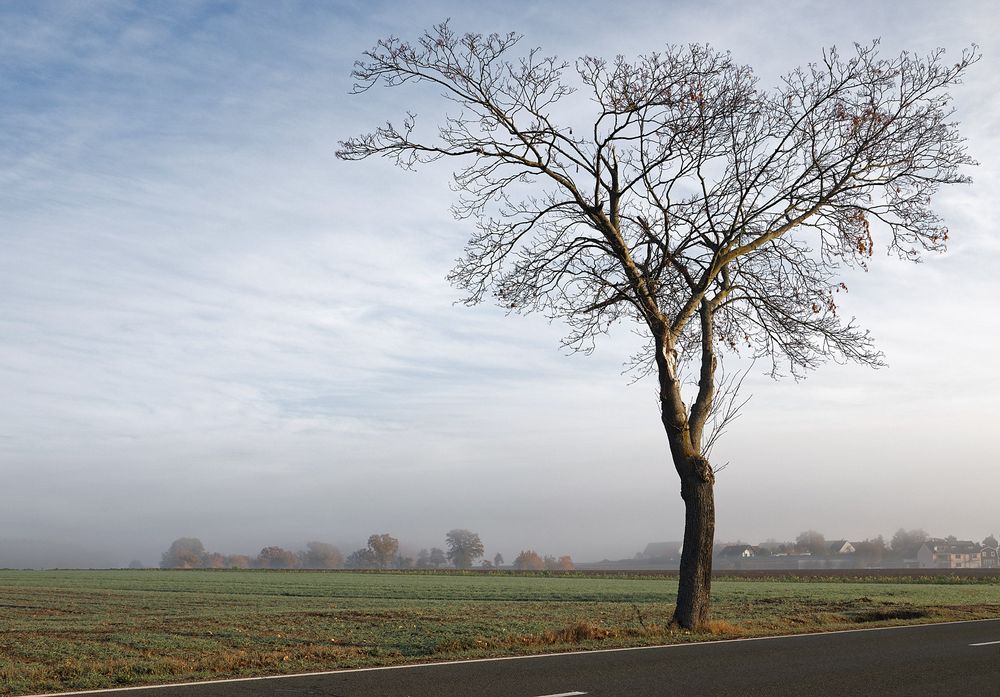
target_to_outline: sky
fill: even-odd
[[[311,2],[6,2],[0,5],[0,458],[0,539],[90,550],[101,560],[155,564],[173,538],[196,535],[211,551],[253,553],[271,543],[298,549],[315,538],[353,549],[373,533],[393,533],[408,550],[442,545],[448,529],[478,531],[490,556],[528,548],[581,560],[630,557],[652,541],[681,539],[683,511],[650,380],[635,382],[621,371],[637,342],[626,326],[605,338],[592,356],[568,355],[558,344],[566,329],[539,316],[509,316],[489,305],[466,308],[445,278],[471,230],[450,215],[449,169],[441,164],[408,173],[381,161],[343,162],[333,157],[338,142],[410,110],[433,112],[439,102],[431,90],[382,90],[350,96],[352,63],[381,37],[410,37],[448,17],[457,31],[524,33],[524,43],[566,58],[646,54],[668,43],[707,42],[754,68],[763,86],[776,85],[782,73],[820,58],[822,48],[880,39],[884,54],[946,48],[952,57],[975,41],[984,55],[953,94],[962,131],[979,166],[970,169],[974,184],[942,190],[934,204],[952,231],[948,252],[915,265],[877,254],[868,273],[850,272],[843,310],[872,331],[889,364],[880,370],[828,363],[802,381],[775,381],[755,370],[745,382],[752,401],[716,449],[718,540],[785,540],[810,527],[833,539],[887,536],[901,526],[974,540],[1000,531],[1000,449],[994,436],[1000,378],[993,348],[1000,342],[1000,241],[992,208],[1000,183],[1000,6],[993,2],[878,2],[623,2],[609,19],[607,3]]]

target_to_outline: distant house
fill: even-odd
[[[923,544],[917,554],[918,563],[920,568],[982,568],[982,547],[978,544],[971,541],[951,541],[939,539],[930,539]]]
[[[838,540],[834,541],[828,542],[828,553],[833,555],[840,554],[854,554],[856,551],[855,547],[851,542],[844,540]]]
[[[725,547],[719,552],[719,557],[727,559],[731,559],[752,558],[757,556],[757,551],[752,545],[730,545]]]
[[[981,549],[981,568],[1000,568],[1000,558],[998,558],[998,549],[983,546]]]

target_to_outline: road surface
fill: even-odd
[[[618,650],[607,650],[520,658],[470,661],[271,678],[81,693],[128,697],[577,697],[797,697],[966,696],[1000,697],[1000,619],[992,620]]]

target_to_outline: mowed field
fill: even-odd
[[[442,660],[715,639],[905,623],[1000,617],[1000,577],[907,579],[893,578],[718,579],[713,585],[716,621],[708,634],[691,634],[668,627],[676,585],[676,578],[560,576],[499,574],[113,570],[109,571],[0,571],[0,694],[9,695],[232,677],[241,677]]]

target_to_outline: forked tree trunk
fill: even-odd
[[[715,519],[714,498],[714,479],[710,465],[704,458],[696,457],[689,467],[694,473],[682,483],[682,495],[685,505],[685,528],[680,566],[677,601],[673,621],[686,629],[700,629],[710,621],[710,598]]]
[[[709,622],[712,561],[715,520],[714,497],[714,472],[708,460],[701,455],[701,435],[711,398],[711,382],[714,372],[714,358],[710,353],[703,359],[707,362],[707,369],[703,371],[700,395],[703,401],[693,410],[698,416],[691,423],[682,399],[675,352],[668,342],[662,341],[658,343],[657,360],[660,385],[661,416],[668,440],[673,461],[681,483],[681,493],[685,506],[685,528],[679,573],[678,594],[673,621],[685,629],[700,629]]]

